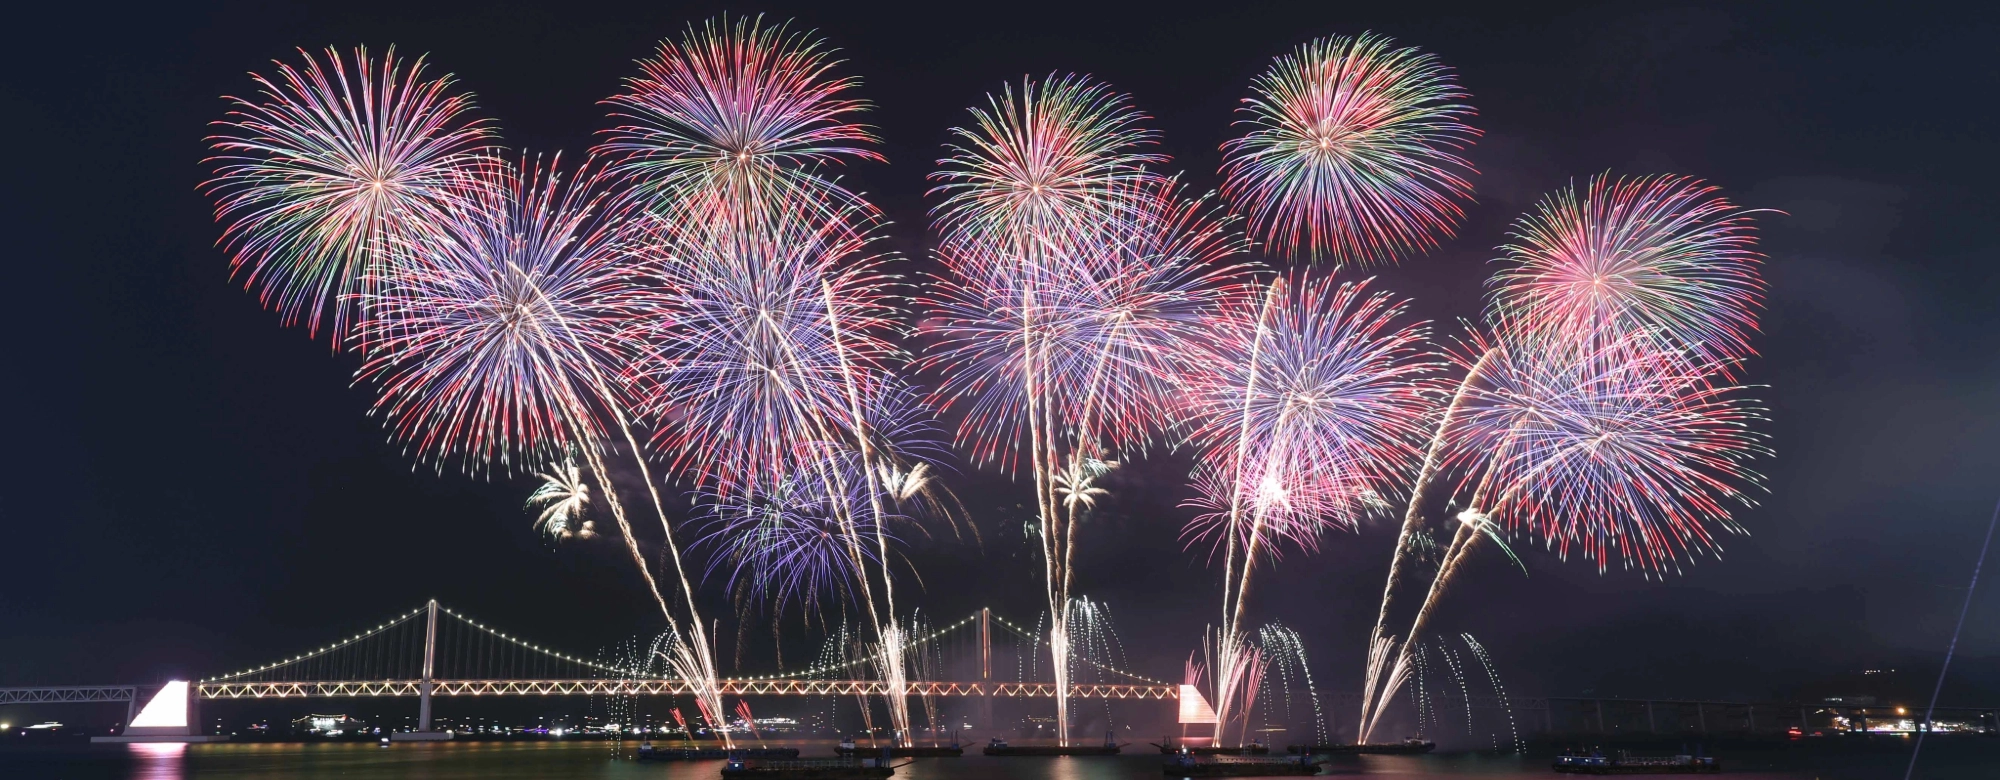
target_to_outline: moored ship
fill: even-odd
[[[886,755],[897,758],[918,757],[959,757],[963,755],[963,749],[955,737],[949,746],[896,746],[866,747],[858,746],[853,738],[845,738],[834,748],[838,756],[870,756],[883,755],[883,751],[887,751]]]
[[[1120,753],[1121,746],[1116,743],[1113,734],[1108,732],[1104,744],[1099,746],[1079,745],[1058,746],[1054,745],[1034,745],[1012,746],[1003,738],[994,737],[983,750],[984,754],[990,756],[1062,756],[1115,755]]]
[[[884,760],[870,758],[800,759],[779,759],[761,760],[732,756],[720,772],[723,780],[882,780],[894,775],[894,768]]]
[[[759,748],[731,750],[719,747],[658,747],[646,742],[637,749],[637,760],[649,761],[721,760],[736,755],[753,759],[796,759],[799,754],[798,748]]]
[[[1231,757],[1198,758],[1192,753],[1182,752],[1163,766],[1163,774],[1169,777],[1249,777],[1317,775],[1322,762],[1308,755],[1281,758]]]
[[[1149,743],[1160,749],[1161,754],[1178,754],[1184,752],[1193,755],[1237,755],[1241,756],[1264,755],[1269,753],[1269,748],[1261,743],[1253,742],[1251,744],[1231,746],[1225,745],[1189,745],[1170,736],[1161,743]]]
[[[1432,752],[1435,748],[1435,743],[1417,738],[1410,738],[1401,742],[1393,743],[1329,744],[1290,745],[1287,749],[1289,753],[1307,755],[1393,754],[1420,754]]]
[[[1698,749],[1695,753],[1670,756],[1632,756],[1622,752],[1617,757],[1607,757],[1595,752],[1587,755],[1566,752],[1556,758],[1551,767],[1556,773],[1598,775],[1678,774],[1715,774],[1721,771],[1720,763],[1713,756],[1702,756]]]

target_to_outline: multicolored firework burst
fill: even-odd
[[[1366,33],[1358,38],[1339,36],[1315,39],[1280,57],[1252,83],[1253,96],[1244,100],[1248,134],[1224,144],[1224,194],[1248,216],[1252,234],[1268,242],[1278,254],[1330,259],[1347,265],[1382,262],[1425,251],[1453,232],[1471,193],[1471,164],[1460,155],[1480,134],[1464,122],[1474,114],[1451,71],[1431,55],[1412,48],[1396,48],[1390,39]]]
[[[1153,139],[1123,96],[1084,77],[1050,77],[989,97],[988,109],[973,108],[973,126],[956,130],[951,154],[932,175],[943,201],[933,211],[945,274],[925,292],[932,313],[924,329],[937,340],[925,363],[945,375],[938,403],[968,409],[958,437],[983,460],[1033,473],[1052,629],[1049,638],[1057,684],[1057,738],[1068,740],[1069,618],[1076,523],[1087,502],[1064,500],[1055,476],[1134,442],[1105,441],[1143,428],[1149,410],[1128,404],[1162,385],[1152,367],[1164,363],[1163,347],[1207,304],[1206,284],[1232,272],[1211,264],[1236,246],[1207,210],[1187,206],[1177,187],[1143,167],[1163,159],[1140,150]]]
[[[1364,740],[1380,718],[1382,703],[1407,679],[1411,654],[1441,595],[1478,542],[1523,530],[1566,555],[1573,548],[1605,569],[1612,557],[1653,577],[1713,548],[1715,530],[1736,531],[1731,505],[1751,505],[1745,491],[1762,482],[1749,463],[1771,453],[1755,427],[1764,411],[1734,379],[1754,333],[1764,283],[1748,219],[1709,188],[1682,177],[1619,179],[1594,178],[1580,200],[1573,187],[1547,199],[1520,222],[1495,286],[1487,333],[1475,333],[1453,358],[1465,375],[1435,430],[1416,481],[1374,635],[1361,723]],[[1401,647],[1385,628],[1409,540],[1422,529],[1423,494],[1438,474],[1455,474],[1459,522]]]
[[[1493,318],[1515,327],[1589,345],[1643,331],[1658,334],[1670,348],[1689,351],[1706,361],[1723,361],[1725,374],[1732,370],[1730,363],[1755,354],[1749,339],[1756,332],[1764,288],[1761,272],[1762,256],[1754,250],[1755,234],[1747,213],[1720,196],[1717,189],[1686,176],[1627,177],[1592,176],[1581,192],[1572,184],[1549,196],[1514,224],[1514,241],[1503,248],[1504,268],[1491,279]]]
[[[866,481],[859,472],[856,458],[846,458],[817,469],[807,469],[776,482],[728,492],[717,492],[704,496],[698,505],[709,517],[702,538],[716,548],[709,567],[711,574],[726,568],[732,587],[777,604],[796,603],[809,610],[829,600],[858,603],[863,596],[863,587],[886,562],[878,559],[874,544],[854,544],[854,539],[873,539],[878,519],[871,514]]]
[[[832,78],[833,51],[810,32],[790,32],[788,23],[766,28],[761,16],[713,20],[689,27],[678,42],[663,42],[655,58],[639,62],[644,74],[627,80],[627,91],[607,99],[621,125],[609,131],[602,148],[619,159],[618,172],[652,197],[650,203],[681,218],[721,202],[737,217],[801,208],[825,219],[873,218],[875,209],[822,170],[849,160],[882,160],[869,146],[877,140],[870,129],[849,119],[867,108],[867,103],[844,96],[860,83],[857,78]]]
[[[1010,83],[997,97],[989,94],[987,108],[973,107],[973,125],[952,130],[956,139],[931,179],[941,182],[931,192],[944,198],[932,215],[947,244],[966,243],[1007,254],[1013,263],[1033,265],[1046,247],[1062,246],[1072,231],[1083,230],[1129,210],[1129,197],[1143,197],[1146,191],[1131,184],[1158,177],[1145,168],[1166,158],[1140,151],[1157,140],[1141,123],[1147,118],[1131,106],[1126,96],[1081,75],[1052,76],[1039,80],[1024,78],[1018,93]]]
[[[1022,464],[1037,409],[1083,433],[1085,458],[1142,447],[1148,438],[1174,423],[1178,392],[1175,360],[1202,331],[1205,316],[1247,288],[1247,268],[1234,260],[1246,247],[1229,218],[1204,198],[1191,198],[1171,179],[1115,184],[1109,197],[1125,204],[1121,214],[1072,231],[1061,247],[1043,246],[1037,268],[1024,265],[1002,248],[973,242],[947,244],[938,254],[947,271],[920,292],[932,311],[922,330],[934,340],[924,362],[943,376],[937,398],[944,408],[965,408],[957,436],[980,460],[1011,469]],[[1023,338],[1033,338],[1033,349],[1024,349]]]
[[[384,417],[397,438],[409,443],[419,457],[443,464],[458,458],[472,471],[556,462],[572,449],[595,446],[607,434],[598,411],[615,402],[606,372],[631,360],[635,345],[620,337],[638,300],[633,269],[621,258],[621,230],[625,221],[601,168],[587,163],[567,183],[552,164],[485,158],[479,180],[467,182],[433,226],[411,227],[397,240],[393,259],[371,282],[378,292],[364,299],[364,338],[371,347],[358,376],[381,390],[373,412]]]
[[[1294,275],[1274,280],[1262,297],[1231,299],[1211,320],[1181,373],[1189,393],[1182,399],[1194,424],[1190,439],[1201,448],[1211,490],[1206,500],[1220,507],[1189,524],[1186,535],[1218,545],[1290,542],[1310,548],[1324,527],[1351,526],[1383,495],[1395,495],[1417,457],[1442,364],[1425,346],[1429,328],[1407,317],[1405,301],[1371,287],[1370,281],[1340,282],[1333,276]]]
[[[1463,368],[1491,349],[1485,370],[1468,392],[1456,432],[1447,440],[1446,469],[1462,473],[1458,493],[1467,496],[1462,513],[1493,518],[1507,528],[1525,529],[1567,557],[1572,548],[1604,568],[1614,557],[1627,566],[1660,575],[1687,557],[1715,549],[1714,530],[1739,532],[1728,505],[1754,506],[1746,490],[1762,483],[1748,463],[1770,453],[1755,425],[1764,418],[1763,409],[1724,377],[1719,363],[1698,363],[1653,348],[1646,337],[1635,334],[1600,345],[1590,354],[1553,362],[1540,356],[1550,349],[1532,341],[1497,344],[1476,340],[1453,360]]]
[[[698,483],[739,484],[786,479],[820,456],[815,446],[844,441],[853,448],[867,416],[856,418],[857,402],[881,402],[898,387],[887,369],[898,360],[896,310],[891,303],[896,281],[883,270],[883,258],[867,253],[873,238],[804,219],[775,219],[752,225],[725,220],[678,222],[655,221],[644,254],[652,288],[641,329],[649,348],[628,369],[641,395],[640,410],[659,422],[655,443]]]
[[[1194,441],[1203,453],[1195,478],[1198,497],[1189,504],[1205,511],[1186,526],[1182,535],[1190,544],[1207,543],[1224,561],[1223,615],[1214,643],[1218,706],[1228,706],[1222,697],[1240,689],[1234,676],[1254,671],[1244,663],[1256,651],[1241,628],[1251,577],[1260,556],[1274,556],[1288,544],[1312,549],[1325,528],[1351,524],[1397,486],[1414,459],[1430,406],[1431,378],[1442,366],[1422,348],[1428,331],[1422,323],[1405,321],[1404,303],[1361,282],[1339,283],[1329,275],[1277,278],[1256,298],[1233,300],[1216,314],[1183,370]],[[1221,739],[1227,718],[1217,724],[1216,738]]]
[[[232,270],[290,325],[303,319],[312,334],[327,324],[336,347],[353,334],[357,303],[374,295],[370,280],[382,278],[382,259],[405,230],[449,219],[447,212],[463,209],[471,169],[485,160],[492,133],[486,122],[471,118],[472,96],[454,92],[451,75],[426,79],[424,58],[405,65],[390,48],[379,61],[357,47],[350,67],[337,50],[328,49],[324,63],[302,49],[303,68],[276,61],[276,79],[253,74],[262,94],[256,99],[228,98],[234,107],[209,140],[216,175],[203,186],[217,201],[216,219],[225,225],[221,241],[232,250]]]
[[[626,410],[630,404],[613,378],[635,355],[636,344],[623,337],[643,292],[625,249],[633,202],[615,197],[602,167],[587,161],[565,184],[557,160],[512,162],[486,158],[438,223],[401,233],[375,293],[365,301],[367,358],[357,375],[381,392],[372,412],[384,416],[392,433],[441,468],[449,460],[462,460],[470,472],[558,461],[571,452],[583,455],[629,550],[674,632],[690,631],[672,660],[696,685],[705,707],[720,708],[712,659],[688,577]],[[646,484],[686,601],[688,623],[680,623],[658,587],[602,460],[615,434],[624,439]]]

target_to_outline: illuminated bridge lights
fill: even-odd
[[[433,696],[538,695],[662,695],[666,696],[691,695],[694,687],[686,681],[673,679],[466,680],[433,680]],[[265,682],[203,683],[198,686],[201,699],[242,699],[327,697],[419,696],[422,683],[418,680],[391,680],[387,681]],[[770,680],[718,680],[718,687],[724,695],[877,696],[889,693],[885,683],[878,680],[818,680],[778,679]],[[1054,698],[1055,684],[1046,683],[912,682],[905,684],[907,694],[923,696],[990,696],[1016,698]],[[1161,685],[1072,684],[1071,698],[1170,700],[1178,699],[1178,686]]]

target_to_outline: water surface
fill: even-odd
[[[7,780],[152,780],[237,779],[448,780],[581,779],[716,780],[721,762],[638,762],[630,759],[633,745],[602,742],[462,742],[437,744],[399,744],[386,748],[364,743],[322,744],[104,745],[0,748],[0,778]],[[993,758],[972,754],[956,759],[915,759],[896,773],[896,780],[1163,780],[1161,755],[1129,752],[1117,757]],[[1880,742],[1871,744],[1803,744],[1737,754],[1721,753],[1726,777],[1837,780],[1889,780],[1902,777],[1908,745]],[[1367,756],[1339,759],[1323,775],[1497,780],[1554,779],[1547,756],[1438,755],[1422,756]],[[1934,780],[2000,779],[2000,738],[1965,738],[1928,742],[1916,777]],[[830,755],[830,747],[807,746],[805,756]]]

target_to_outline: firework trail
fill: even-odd
[[[814,484],[825,490],[855,571],[864,573],[859,590],[885,643],[900,642],[904,635],[896,628],[887,508],[897,497],[885,494],[880,478],[905,473],[913,464],[896,457],[908,444],[895,442],[882,417],[891,409],[908,410],[909,393],[888,368],[901,358],[894,345],[896,309],[889,303],[894,281],[881,271],[881,258],[865,253],[874,236],[846,221],[810,222],[794,214],[751,220],[727,218],[681,222],[654,221],[645,253],[657,291],[650,297],[645,337],[650,347],[631,367],[644,413],[659,421],[654,441],[672,454],[672,466],[721,497],[777,485],[812,471]],[[909,734],[900,678],[890,680],[891,714],[899,731]],[[855,514],[847,500],[858,487],[867,514]],[[898,669],[903,652],[886,652],[891,670]]]
[[[632,369],[647,414],[660,423],[654,441],[673,453],[671,465],[720,498],[775,488],[802,475],[821,490],[837,531],[880,640],[891,717],[906,743],[909,735],[901,630],[896,617],[886,505],[896,502],[880,482],[913,467],[885,452],[871,411],[905,393],[887,368],[900,354],[891,341],[898,329],[881,258],[867,254],[880,224],[877,210],[821,170],[847,159],[881,159],[866,147],[875,137],[850,119],[867,105],[845,96],[858,81],[831,77],[831,51],[815,36],[740,18],[691,27],[678,43],[665,43],[623,93],[608,100],[623,125],[611,132],[603,147],[618,158],[617,170],[656,203],[647,254],[660,288],[645,339],[653,346]],[[827,559],[810,555],[789,560],[805,566]],[[858,488],[867,515],[849,504]]]
[[[1200,448],[1203,464],[1194,475],[1198,496],[1189,504],[1203,510],[1182,532],[1188,544],[1206,543],[1224,559],[1223,621],[1217,642],[1216,679],[1220,693],[1249,643],[1241,627],[1252,573],[1259,555],[1276,556],[1286,545],[1313,549],[1325,528],[1351,526],[1402,479],[1415,459],[1439,362],[1422,348],[1427,331],[1423,323],[1404,323],[1405,303],[1362,282],[1337,283],[1331,275],[1276,278],[1261,296],[1236,298],[1219,310],[1181,372],[1193,421],[1192,441]]]
[[[1252,95],[1241,109],[1250,132],[1224,144],[1224,194],[1250,217],[1251,232],[1283,255],[1328,258],[1343,264],[1367,264],[1422,253],[1452,234],[1471,195],[1471,164],[1459,155],[1480,135],[1463,121],[1475,114],[1451,72],[1432,55],[1410,48],[1396,48],[1390,39],[1366,33],[1358,38],[1337,36],[1313,40],[1280,57],[1252,83]]]
[[[877,141],[870,128],[849,121],[869,105],[846,95],[859,85],[858,78],[833,78],[833,50],[811,32],[790,32],[789,23],[767,28],[760,16],[705,21],[698,29],[691,24],[679,41],[663,41],[655,58],[640,61],[642,75],[627,79],[625,91],[606,100],[620,125],[608,132],[601,148],[618,158],[617,169],[647,195],[655,208],[678,220],[719,202],[727,205],[731,217],[752,218],[797,209],[822,222],[873,221],[875,209],[822,170],[849,160],[882,160],[869,146]]]
[[[1414,535],[1422,528],[1424,496],[1437,475],[1456,472],[1460,521],[1405,643],[1413,642],[1465,554],[1483,538],[1500,541],[1500,531],[1525,528],[1565,555],[1573,548],[1605,568],[1612,556],[1650,576],[1661,576],[1681,560],[1714,549],[1712,529],[1735,531],[1729,504],[1749,504],[1743,489],[1762,482],[1748,463],[1770,452],[1753,426],[1764,412],[1734,380],[1755,333],[1762,295],[1761,260],[1747,216],[1702,184],[1682,177],[1623,179],[1594,177],[1581,195],[1567,187],[1518,220],[1495,278],[1488,332],[1474,335],[1453,358],[1465,374],[1433,434],[1411,495],[1373,639],[1393,643],[1385,633],[1390,607]],[[1386,667],[1387,654],[1371,656],[1363,698],[1363,737],[1380,715],[1375,690],[1394,691],[1400,673]],[[1480,445],[1505,449],[1483,454]]]
[[[953,130],[957,139],[933,176],[943,201],[933,210],[945,272],[926,293],[932,315],[925,327],[935,342],[924,363],[942,374],[938,405],[966,410],[957,438],[980,461],[1032,473],[1051,624],[1049,640],[1057,683],[1057,737],[1066,744],[1068,733],[1069,630],[1075,526],[1097,496],[1079,483],[1090,461],[1110,462],[1118,449],[1142,446],[1138,436],[1156,422],[1137,401],[1165,389],[1157,370],[1207,302],[1209,282],[1234,271],[1214,262],[1240,245],[1214,210],[1189,201],[1175,184],[1144,169],[1161,158],[1141,150],[1154,139],[1125,97],[1085,77],[1053,76],[1008,87],[973,114],[972,126]]]
[[[1525,753],[1525,744],[1521,741],[1509,698],[1487,650],[1470,633],[1461,633],[1461,637],[1483,668],[1490,685],[1507,717],[1512,748],[1517,753]],[[1493,747],[1499,749],[1497,734],[1493,734]]]
[[[1746,397],[1747,389],[1730,383],[1720,363],[1694,363],[1682,355],[1657,351],[1653,337],[1633,334],[1580,353],[1532,340],[1520,344],[1475,337],[1454,359],[1462,366],[1484,364],[1478,382],[1467,384],[1457,426],[1447,440],[1443,470],[1459,472],[1460,524],[1445,552],[1404,645],[1426,628],[1439,598],[1471,550],[1495,528],[1524,530],[1567,558],[1572,550],[1606,568],[1613,558],[1654,578],[1679,569],[1680,561],[1715,550],[1714,530],[1738,532],[1729,507],[1754,505],[1746,491],[1762,484],[1749,462],[1770,452],[1753,426],[1764,418],[1762,408]],[[1378,709],[1364,728],[1371,728],[1381,715]]]
[[[358,301],[371,297],[390,243],[407,228],[435,224],[464,196],[467,173],[483,161],[493,132],[485,122],[471,118],[472,97],[455,91],[451,75],[426,79],[424,58],[405,64],[391,47],[378,61],[357,47],[350,67],[337,50],[327,49],[325,62],[300,49],[304,67],[276,61],[276,79],[253,74],[261,94],[255,98],[228,98],[233,108],[209,139],[215,175],[202,186],[217,201],[216,219],[225,225],[221,242],[232,252],[232,271],[289,325],[303,320],[313,335],[325,324],[337,349],[354,334]]]
[[[582,454],[633,556],[671,626],[680,626],[654,579],[602,460],[614,431],[623,438],[646,480],[686,602],[692,639],[675,658],[700,662],[681,670],[714,700],[703,706],[720,712],[711,657],[680,554],[626,411],[629,403],[610,380],[610,373],[633,357],[630,341],[621,337],[642,295],[623,247],[629,214],[612,193],[602,168],[587,161],[565,185],[556,160],[547,165],[488,158],[435,228],[411,229],[397,241],[376,293],[364,301],[363,337],[370,349],[357,377],[381,393],[371,412],[383,417],[394,436],[441,469],[450,460],[462,460],[468,471],[512,470],[514,461],[553,462],[573,451]]]
[[[1601,175],[1591,178],[1581,192],[1573,184],[1549,196],[1514,224],[1512,242],[1503,248],[1502,268],[1492,279],[1492,320],[1560,340],[1598,343],[1650,331],[1669,346],[1727,366],[1755,354],[1749,339],[1757,331],[1764,286],[1750,218],[1709,186],[1688,177],[1663,176],[1628,179]]]
[[[1315,730],[1312,744],[1330,744],[1321,701],[1311,676],[1302,639],[1295,630],[1278,623],[1273,623],[1259,628],[1259,643],[1264,649],[1273,666],[1278,670],[1286,698],[1286,715],[1289,722],[1291,710],[1290,700],[1291,682],[1294,673],[1303,682],[1312,704]]]

